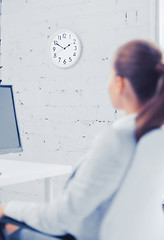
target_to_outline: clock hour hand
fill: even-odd
[[[64,50],[71,45],[72,44],[68,44],[65,48],[64,46]]]

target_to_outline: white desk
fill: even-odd
[[[32,162],[9,160],[4,159],[4,160],[0,159],[0,187],[2,187],[25,182],[40,179],[44,179],[45,183],[45,202],[49,202],[53,201],[53,186],[52,177],[71,173],[72,169],[72,166],[68,165],[48,164]]]

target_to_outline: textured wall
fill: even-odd
[[[160,2],[160,12],[159,10],[160,16],[160,20],[159,18],[160,26],[160,44],[164,52],[164,33],[163,28],[164,24],[163,26],[164,20],[164,13],[163,15],[164,9],[164,1],[162,0],[158,1]]]
[[[120,44],[130,39],[137,38],[150,38],[150,0],[63,0],[59,1],[55,0],[7,0],[3,1],[2,16],[2,74],[3,84],[13,84],[14,89],[17,112],[24,151],[19,154],[12,154],[4,157],[10,159],[18,159],[28,161],[35,161],[68,164],[74,164],[87,150],[90,143],[97,131],[108,125],[110,126],[117,116],[111,104],[107,89],[107,85],[111,61],[113,53]],[[81,40],[82,46],[82,54],[80,60],[74,67],[67,69],[56,68],[50,60],[48,48],[51,35],[56,31],[62,29],[68,29],[76,33]],[[2,189],[1,194],[1,200],[4,201],[11,199],[30,199],[41,198],[42,194],[42,181],[37,181],[34,183],[28,183]],[[56,189],[62,186],[65,178],[54,178]],[[23,195],[18,193],[23,191]]]

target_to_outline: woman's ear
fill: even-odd
[[[120,76],[116,76],[116,80],[115,78],[116,82],[116,87],[117,93],[121,94],[123,92],[125,84],[124,82],[124,78]]]

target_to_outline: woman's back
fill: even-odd
[[[116,240],[124,239],[129,240],[152,240],[156,239],[160,240],[164,240],[164,217],[161,203],[164,192],[164,129],[158,129],[150,132],[143,137],[138,144],[134,158],[130,169],[122,186],[105,218],[102,224],[101,233],[101,240],[107,240],[105,239]]]

